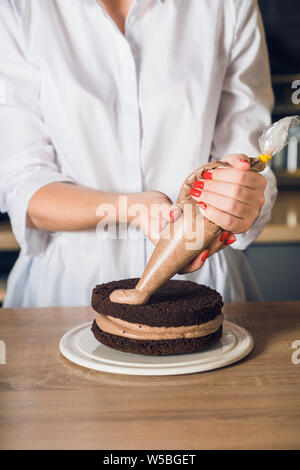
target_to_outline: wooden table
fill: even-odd
[[[255,346],[251,354],[240,363],[214,371],[183,376],[155,377],[124,376],[98,372],[76,366],[61,356],[58,347],[60,337],[70,328],[94,317],[93,310],[86,308],[0,309],[0,339],[5,341],[7,349],[7,365],[0,365],[0,448],[7,449],[185,449],[251,449],[255,448],[282,449],[300,449],[300,365],[292,364],[292,343],[300,338],[300,303],[226,304],[225,317],[247,328],[254,336]]]

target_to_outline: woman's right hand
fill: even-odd
[[[156,245],[159,240],[161,232],[167,224],[181,216],[181,210],[178,206],[174,205],[167,195],[158,191],[146,191],[129,195],[128,212],[128,219],[129,223],[137,227]],[[181,270],[179,274],[185,274],[194,272],[200,269],[208,257],[232,244],[235,240],[235,235],[229,232],[223,231],[221,235],[214,240],[208,247],[197,255],[186,267]]]
[[[168,223],[176,218],[180,215],[181,211],[178,207],[173,206],[172,202],[168,196],[161,192],[153,190],[142,192],[129,195],[128,206],[128,221],[130,225],[133,225],[138,228],[156,245],[160,237],[161,232]]]

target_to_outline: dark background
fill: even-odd
[[[300,0],[259,0],[259,4],[262,14],[265,27],[267,40],[270,56],[272,75],[300,74]]]

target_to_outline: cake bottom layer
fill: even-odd
[[[103,344],[117,350],[130,353],[155,356],[181,354],[200,351],[217,342],[222,335],[222,325],[214,333],[198,338],[183,338],[167,340],[143,340],[131,339],[115,335],[105,332],[98,327],[96,321],[94,321],[91,329],[96,339]]]

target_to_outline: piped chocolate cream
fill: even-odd
[[[223,323],[223,313],[219,314],[216,318],[200,325],[195,325],[176,327],[154,327],[135,323],[131,323],[123,320],[97,313],[96,322],[98,326],[104,332],[123,337],[141,340],[154,340],[188,338],[199,338],[216,332]]]

